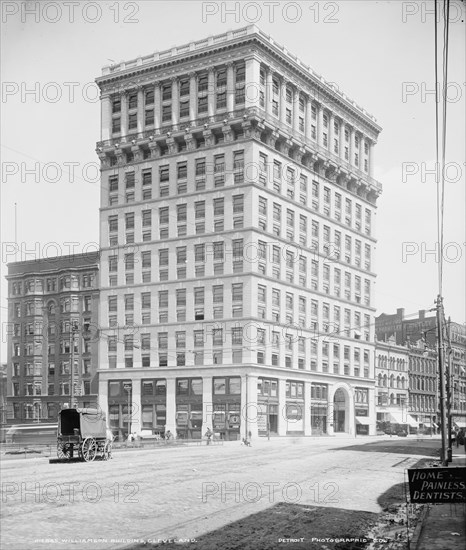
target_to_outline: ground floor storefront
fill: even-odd
[[[374,382],[369,380],[319,375],[309,372],[249,369],[221,368],[210,369],[206,367],[194,371],[190,369],[157,369],[156,373],[147,369],[115,369],[99,372],[99,405],[108,415],[110,429],[119,440],[125,440],[129,434],[149,433],[163,437],[167,432],[179,439],[202,439],[209,427],[216,438],[231,441],[247,438],[282,436],[309,436],[342,434],[355,435],[376,435],[376,418],[374,400]]]

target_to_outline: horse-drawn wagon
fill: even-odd
[[[108,460],[111,456],[113,435],[107,428],[105,415],[100,410],[87,408],[72,408],[61,410],[58,417],[57,448],[57,454],[59,459],[73,459],[78,458],[87,462],[92,461],[98,456],[104,460]]]

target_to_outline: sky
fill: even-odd
[[[106,2],[2,2],[1,57],[2,100],[1,105],[1,235],[2,245],[0,310],[2,318],[2,361],[6,361],[7,286],[5,278],[7,262],[96,250],[99,239],[99,167],[95,147],[100,138],[100,108],[95,81],[104,66],[249,25],[255,24],[376,117],[382,129],[375,151],[375,177],[383,184],[376,221],[376,282],[374,296],[377,313],[392,313],[403,306],[407,315],[432,307],[439,291],[438,274],[439,247],[437,243],[435,162],[434,23],[433,2],[401,1],[279,2],[118,1]],[[466,244],[465,221],[465,6],[458,0],[451,0],[450,12],[445,190],[444,200],[443,293],[446,316],[459,323],[465,323],[465,266]]]

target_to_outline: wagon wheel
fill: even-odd
[[[81,448],[81,455],[85,462],[93,461],[95,459],[97,452],[97,444],[94,438],[88,436],[83,442]]]
[[[110,441],[106,441],[103,448],[102,456],[103,460],[109,460],[111,457],[112,448],[112,444]]]
[[[71,458],[71,444],[59,441],[57,443],[57,455],[59,459],[67,459]]]

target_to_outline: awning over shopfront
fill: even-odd
[[[390,422],[401,424],[407,424],[406,419],[402,413],[397,411],[389,411],[390,418]]]
[[[419,427],[419,423],[410,415],[407,415],[406,421],[410,427],[418,428]]]
[[[458,428],[461,428],[466,429],[466,420],[453,420],[453,424]]]
[[[368,425],[369,423],[369,417],[365,416],[355,416],[355,419],[357,424]]]

